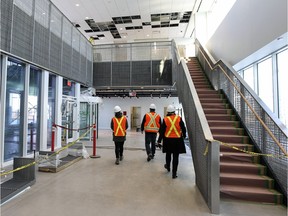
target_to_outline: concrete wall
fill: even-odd
[[[131,113],[132,107],[141,107],[141,112],[140,116],[141,122],[143,117],[145,113],[149,111],[149,107],[152,102],[156,105],[156,111],[163,119],[164,113],[164,107],[166,107],[170,104],[174,104],[176,108],[182,108],[182,106],[180,105],[177,97],[160,98],[156,98],[154,97],[153,99],[149,97],[147,98],[121,98],[117,97],[115,98],[103,98],[103,103],[99,105],[99,118],[98,125],[99,129],[110,129],[110,125],[111,119],[114,115],[113,108],[117,105],[121,107],[122,111],[127,111],[128,122],[129,124],[129,128],[130,130],[131,122]]]
[[[213,56],[215,60],[223,59],[232,66],[258,50],[287,32],[288,27],[287,20],[287,0],[238,0],[234,5],[223,21],[207,43],[206,47]],[[286,42],[287,45],[287,38],[285,38]]]

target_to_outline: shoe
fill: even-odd
[[[167,166],[167,164],[164,164],[164,168],[167,169],[168,172],[170,172],[170,167]]]
[[[124,158],[124,156],[120,156],[120,160],[121,162]]]
[[[148,163],[150,161],[152,156],[150,155],[148,155],[147,159]]]
[[[151,159],[154,159],[154,155],[153,156],[152,154]]]
[[[178,177],[176,174],[173,174],[172,177],[172,179],[174,179]]]
[[[115,164],[118,165],[119,165],[119,158],[116,158]]]

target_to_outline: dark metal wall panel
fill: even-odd
[[[49,29],[48,29],[44,27],[40,24],[36,22],[35,21],[34,40],[34,49],[33,62],[46,67],[49,67]]]
[[[59,37],[52,33],[50,35],[50,68],[55,71],[61,71],[61,66],[62,48],[62,41]]]
[[[75,81],[79,81],[81,80],[80,63],[80,54],[77,50],[76,52],[73,48],[72,53],[72,71],[71,78],[77,80]]]
[[[93,63],[93,85],[96,86],[110,86],[111,84],[111,62],[103,62],[101,63]]]
[[[112,65],[112,86],[129,86],[130,84],[130,62],[113,62]]]
[[[132,61],[132,70],[131,85],[139,86],[144,85],[150,85],[152,84],[151,79],[151,61]]]
[[[87,60],[87,71],[86,75],[87,73],[86,80],[86,85],[88,86],[92,86],[93,82],[94,84],[93,75],[93,65],[92,60]],[[92,53],[92,48],[91,51]]]
[[[82,54],[80,57],[80,73],[79,73],[80,75],[80,79],[82,83],[86,83],[87,69],[87,63],[86,56],[85,58]]]
[[[158,61],[152,61],[152,85],[172,85],[172,60],[160,60]]]
[[[12,46],[11,53],[21,57],[28,60],[28,61],[32,61],[32,57],[33,33],[34,20],[32,15],[27,14],[15,5],[14,6],[13,20],[12,37]]]
[[[63,75],[63,76],[68,78],[71,77],[71,70],[72,66],[71,68],[72,60],[72,47],[64,42],[63,44],[62,57],[62,71],[61,75]]]
[[[1,33],[0,42],[0,48],[5,51],[10,52],[11,45],[10,47],[11,39],[11,33],[12,19],[13,1],[9,0],[1,0],[1,6],[0,27],[0,35]]]

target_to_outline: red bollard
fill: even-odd
[[[96,155],[96,124],[93,124],[93,155],[89,157],[94,158],[100,158],[100,156],[98,155]]]
[[[51,151],[54,152],[55,146],[55,140],[56,126],[54,123],[52,126],[52,138],[51,147]]]

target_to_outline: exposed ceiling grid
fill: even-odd
[[[184,37],[187,28],[190,24],[189,32],[193,30],[193,22],[188,23],[187,19],[180,22],[184,13],[192,10],[197,0],[51,0],[55,5],[73,24],[78,26],[78,30],[88,38],[92,37],[96,40],[92,43],[97,44],[106,44],[126,42],[145,41],[154,39],[161,40],[170,40],[176,37]],[[210,0],[200,0],[203,1],[212,1]],[[79,7],[75,5],[79,3]]]

